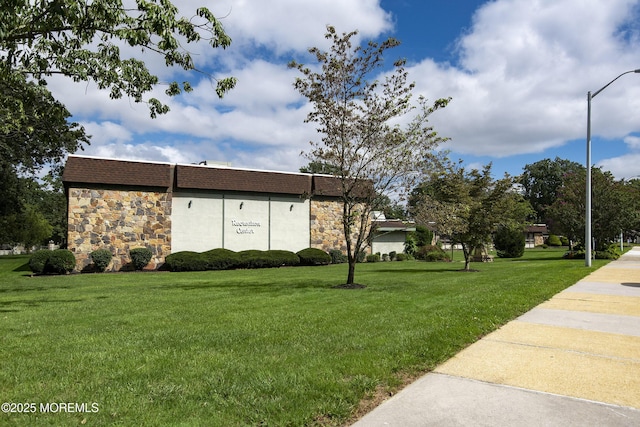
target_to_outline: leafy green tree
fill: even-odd
[[[151,73],[142,60],[124,57],[121,46],[132,46],[162,56],[167,67],[179,67],[185,70],[196,70],[192,55],[182,46],[206,40],[212,48],[227,48],[231,42],[220,21],[205,7],[197,8],[190,17],[180,16],[177,6],[168,0],[136,0],[135,5],[123,4],[123,0],[61,0],[39,1],[6,0],[0,10],[0,74],[3,79],[12,74],[27,75],[42,83],[47,76],[58,74],[70,77],[75,81],[94,81],[100,89],[109,89],[111,98],[131,97],[135,102],[142,102],[145,93],[150,92],[159,82],[159,77]],[[171,96],[190,91],[192,86],[187,82],[180,83],[170,82],[165,92]],[[155,98],[148,99],[151,117],[168,112],[168,107]],[[235,85],[235,78],[218,80],[216,91],[220,97]]]
[[[370,42],[364,46],[354,46],[352,40],[357,31],[339,34],[329,25],[325,37],[333,43],[328,52],[313,46],[309,51],[319,65],[319,70],[294,62],[290,63],[290,67],[298,69],[304,76],[295,80],[295,88],[314,105],[305,122],[315,122],[322,137],[320,141],[311,141],[311,148],[305,155],[309,161],[333,165],[338,169],[331,172],[339,180],[343,207],[342,220],[349,266],[346,285],[354,285],[357,254],[363,250],[369,239],[371,231],[370,212],[380,210],[381,196],[403,192],[413,187],[419,171],[424,170],[429,153],[445,138],[440,138],[427,121],[429,114],[448,105],[449,99],[439,99],[430,107],[423,98],[418,101],[418,112],[406,127],[392,124],[392,120],[409,114],[416,107],[411,102],[411,94],[414,84],[408,82],[403,60],[396,61],[391,70],[381,77],[374,73],[381,71],[385,51],[399,45],[398,41],[391,38],[381,43]]]
[[[535,221],[542,223],[549,223],[549,217],[545,210],[554,203],[557,197],[558,190],[563,184],[564,178],[567,174],[575,172],[584,168],[578,163],[556,157],[554,160],[546,159],[525,166],[523,174],[519,176],[517,180],[523,187],[525,199],[529,201],[535,212]]]
[[[470,269],[471,256],[476,248],[491,243],[492,234],[500,225],[510,227],[524,226],[531,211],[530,205],[522,196],[513,190],[513,179],[508,176],[496,181],[491,176],[491,165],[486,165],[482,171],[475,170],[467,171],[459,164],[447,162],[441,171],[432,174],[425,179],[420,190],[414,193],[418,198],[415,209],[417,222],[424,224],[430,223],[440,235],[449,236],[452,244],[458,243],[462,245],[465,261],[465,271]]]
[[[35,206],[27,205],[21,214],[14,214],[6,216],[0,218],[0,225],[3,241],[12,245],[23,244],[28,251],[34,246],[39,245],[52,234],[53,228],[49,223],[42,213],[39,212]]]
[[[612,174],[599,168],[592,168],[592,237],[595,243],[595,250],[605,250],[609,244],[617,239],[622,231],[629,230],[637,224],[638,212],[638,204],[635,200],[637,194],[626,186],[624,180],[616,180]],[[571,240],[580,241],[584,245],[585,228],[586,170],[584,169],[566,175],[562,185],[559,189],[557,199],[549,208],[549,213],[561,232]]]
[[[145,95],[161,82],[157,76],[152,74],[143,61],[127,55],[122,47],[136,47],[152,55],[159,55],[167,66],[205,74],[196,68],[192,56],[184,46],[193,43],[206,42],[213,48],[225,48],[232,43],[221,24],[206,7],[195,9],[192,16],[180,17],[177,7],[170,0],[140,0],[123,4],[123,0],[57,0],[39,1],[5,0],[0,8],[0,201],[0,220],[5,222],[23,217],[40,204],[30,204],[21,199],[21,178],[33,175],[46,164],[59,164],[67,153],[72,153],[90,141],[80,124],[68,121],[71,114],[46,88],[46,78],[53,75],[63,75],[77,82],[92,81],[101,89],[109,89],[111,99],[127,96],[137,102],[147,102],[152,117],[168,112],[169,108],[156,98],[144,99]],[[167,84],[166,94],[172,96],[191,91],[191,83],[174,81]],[[236,84],[234,77],[217,80],[216,92],[221,97]]]

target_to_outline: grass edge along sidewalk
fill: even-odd
[[[561,250],[528,250],[524,258],[476,265],[479,273],[460,273],[461,263],[392,262],[360,264],[357,279],[368,287],[360,290],[331,289],[343,279],[345,265],[188,273],[136,273],[30,277],[24,267],[27,257],[0,257],[0,402],[59,403],[97,404],[98,411],[0,414],[0,424],[17,425],[261,425],[345,425],[373,405],[377,396],[385,396],[444,361],[473,342],[579,280],[605,262],[597,261],[588,269],[581,260],[561,260]]]

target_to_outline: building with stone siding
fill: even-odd
[[[81,156],[69,156],[63,176],[68,202],[68,247],[76,256],[78,271],[91,265],[90,253],[98,249],[109,249],[114,256],[110,270],[120,270],[130,262],[128,250],[139,247],[148,247],[154,255],[148,268],[158,268],[169,253],[187,250],[200,252],[216,248],[225,248],[236,251],[251,249],[265,250],[282,249],[296,252],[309,246],[327,251],[334,249],[346,250],[342,226],[342,205],[339,179],[330,176],[295,173],[272,172],[208,165],[178,164],[116,160]]]

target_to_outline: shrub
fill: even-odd
[[[347,256],[340,251],[341,250],[334,249],[329,251],[329,254],[331,258],[331,263],[334,264],[338,264],[347,262]]]
[[[141,270],[148,265],[151,260],[152,256],[151,250],[145,247],[135,248],[130,250],[130,255],[131,261],[135,270]]]
[[[240,259],[237,253],[231,250],[222,248],[216,248],[202,253],[203,258],[207,261],[207,270],[225,270],[237,268],[240,264]]]
[[[29,261],[29,266],[31,270],[34,274],[40,274],[44,273],[46,264],[52,251],[48,250],[40,250],[33,253]]]
[[[397,252],[395,251],[390,251],[389,254],[389,258],[392,262],[393,261],[397,258]]]
[[[608,246],[603,250],[599,250],[595,251],[595,258],[598,259],[616,260],[621,256],[620,247],[616,244],[612,244]]]
[[[561,244],[563,246],[569,246],[570,242],[568,238],[565,236],[560,236]]]
[[[75,268],[76,264],[76,260],[74,254],[70,250],[64,249],[58,249],[49,252],[51,252],[46,263],[44,271],[59,274],[65,274],[71,272]]]
[[[432,262],[439,261],[449,261],[450,259],[449,255],[443,250],[439,246],[433,245],[426,245],[419,248],[414,255],[416,259],[421,260]]]
[[[237,252],[240,260],[240,266],[246,268],[270,268],[284,266],[289,266],[298,265],[300,261],[298,257],[295,253],[289,251],[281,250],[262,251],[260,250],[246,250],[246,251]]]
[[[379,262],[380,260],[380,256],[377,252],[376,254],[371,254],[366,256],[366,261],[369,262]]]
[[[396,255],[396,260],[399,261],[406,261],[408,259],[408,255],[403,253],[400,253]]]
[[[92,252],[90,255],[94,265],[95,265],[96,270],[100,272],[104,272],[108,266],[112,259],[112,254],[110,250],[106,249],[99,249]]]
[[[584,259],[585,257],[585,251],[583,250],[572,250],[564,253],[563,256],[564,259]]]
[[[546,244],[549,246],[562,246],[562,244],[561,240],[557,235],[551,234],[547,239]]]
[[[167,269],[174,272],[185,271],[206,271],[208,268],[208,263],[205,257],[200,253],[189,251],[182,251],[180,252],[172,253],[165,258],[165,265]]]
[[[524,233],[519,228],[499,227],[494,236],[494,245],[496,249],[498,258],[519,258],[524,255],[525,245],[526,242]]]
[[[357,263],[361,263],[365,262],[367,253],[363,250],[362,250],[358,252],[356,256],[356,261]]]
[[[323,251],[319,249],[315,248],[308,248],[297,252],[297,254],[300,260],[300,264],[309,266],[318,265],[326,265],[330,263],[332,259],[330,255]]]
[[[410,235],[407,235],[404,245],[404,253],[409,255],[414,256],[418,248],[417,245],[416,241],[414,237]]]

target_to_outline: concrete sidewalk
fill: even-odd
[[[475,343],[401,391],[355,423],[353,427],[397,426],[640,426],[640,247],[635,247],[620,258],[599,269],[551,299]]]

